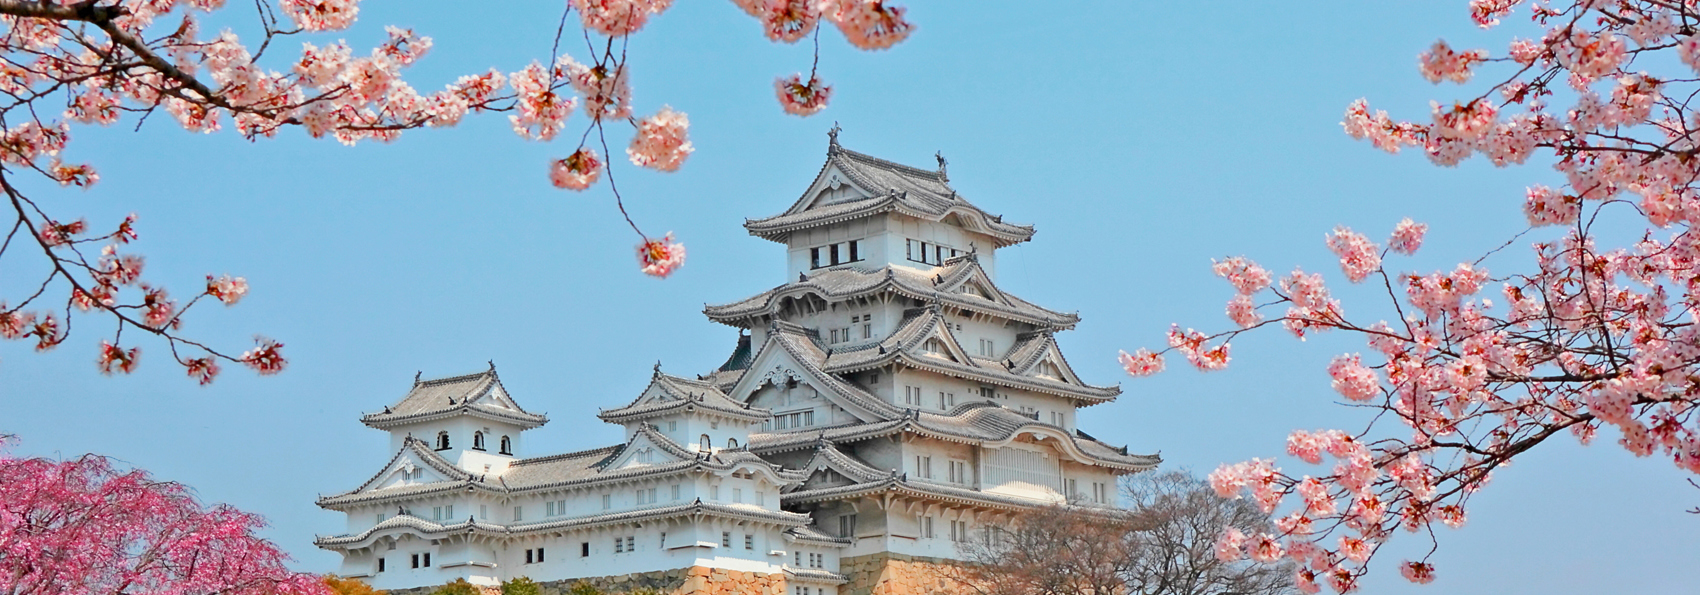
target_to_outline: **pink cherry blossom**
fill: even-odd
[[[865,50],[886,49],[906,39],[916,27],[904,19],[905,8],[889,5],[883,0],[825,0],[825,16],[838,27],[852,45]]]
[[[574,100],[562,97],[552,90],[550,73],[540,63],[534,62],[525,69],[511,74],[508,79],[517,97],[517,114],[509,117],[516,133],[523,137],[536,140],[551,140],[559,131],[575,106]]]
[[[566,158],[557,160],[552,163],[550,174],[551,181],[556,187],[580,191],[584,190],[597,181],[604,165],[595,151],[588,148],[581,148]]]
[[[1245,557],[1244,547],[1248,539],[1239,529],[1232,527],[1227,527],[1219,536],[1214,546],[1214,551],[1218,560],[1225,562],[1233,562]]]
[[[627,151],[630,160],[633,164],[666,172],[676,171],[694,149],[687,137],[689,122],[685,113],[673,111],[670,107],[663,107],[657,114],[638,123],[638,131]]]
[[[1421,584],[1428,584],[1434,580],[1434,570],[1432,565],[1424,562],[1416,562],[1406,561],[1401,564],[1401,575],[1411,582]]]
[[[1473,65],[1489,58],[1486,50],[1472,50],[1460,52],[1452,50],[1444,41],[1438,41],[1427,51],[1422,53],[1419,58],[1421,74],[1432,83],[1438,83],[1444,79],[1460,84],[1468,81],[1472,74],[1471,69]]]
[[[665,237],[659,240],[648,240],[638,245],[637,253],[640,264],[644,273],[657,277],[665,278],[684,263],[685,255],[685,249],[682,243],[674,243],[672,234],[668,233]]]
[[[1308,595],[1314,595],[1320,591],[1320,587],[1316,581],[1317,576],[1314,572],[1306,568],[1300,567],[1295,570],[1294,582],[1294,586],[1302,592]]]
[[[265,526],[261,518],[224,506],[201,506],[186,486],[157,480],[140,470],[121,470],[109,458],[87,455],[64,460],[10,457],[0,452],[0,502],[7,502],[7,514],[0,514],[0,591],[11,593],[127,593],[137,595],[188,595],[198,593],[227,593],[233,595],[331,595],[316,576],[294,573],[286,567],[287,556],[275,545],[255,534]]]
[[[1388,241],[1389,248],[1395,252],[1408,255],[1413,254],[1418,250],[1428,229],[1428,224],[1416,223],[1409,218],[1404,218],[1396,227]]]
[[[207,275],[207,284],[205,293],[228,306],[234,305],[244,297],[248,291],[248,285],[245,278],[226,275],[215,278],[211,275]]]
[[[1360,356],[1355,353],[1338,356],[1330,363],[1328,371],[1332,379],[1332,386],[1334,390],[1352,401],[1365,401],[1381,395],[1379,380],[1374,371],[1361,364]]]
[[[1151,375],[1161,371],[1165,365],[1161,354],[1153,353],[1146,349],[1140,347],[1132,355],[1123,350],[1119,355],[1119,360],[1124,369],[1129,375],[1137,377]]]
[[[215,359],[211,357],[205,357],[188,360],[184,362],[189,377],[197,380],[200,385],[209,385],[221,370]]]
[[[1327,487],[1318,480],[1307,476],[1295,487],[1306,504],[1306,514],[1315,517],[1325,517],[1335,514],[1338,509],[1335,501],[1329,493]]]
[[[1251,540],[1249,551],[1249,557],[1256,561],[1268,563],[1277,561],[1285,557],[1285,552],[1280,542],[1275,536],[1265,533],[1261,533]]]
[[[788,77],[777,78],[774,83],[777,97],[782,107],[786,113],[799,116],[809,116],[825,108],[832,92],[832,86],[823,84],[818,78],[812,76],[806,84],[801,81],[801,74],[794,74]]]
[[[1360,282],[1372,273],[1380,268],[1381,260],[1378,247],[1363,235],[1344,227],[1338,227],[1325,238],[1329,249],[1339,257],[1341,266],[1350,281],[1355,283]]]
[[[1268,287],[1271,282],[1271,275],[1264,269],[1248,259],[1241,257],[1230,257],[1214,263],[1213,268],[1215,274],[1228,280],[1236,289],[1238,293],[1247,295],[1254,294]]]
[[[280,0],[279,4],[283,13],[305,30],[312,31],[339,30],[348,28],[355,20],[359,11],[358,0]]]
[[[1229,318],[1242,328],[1251,328],[1262,322],[1264,318],[1256,311],[1256,305],[1251,296],[1244,294],[1236,294],[1227,304],[1226,312]]]
[[[132,372],[136,366],[139,355],[139,348],[131,348],[127,350],[108,342],[103,341],[100,346],[99,357],[96,361],[102,374],[110,375],[115,371],[127,374]]]
[[[608,36],[623,36],[636,32],[646,24],[649,17],[662,12],[671,6],[672,0],[570,0],[572,6],[580,12],[583,25],[587,28]]]
[[[1321,453],[1324,447],[1321,436],[1302,430],[1297,430],[1289,434],[1287,442],[1287,452],[1310,464],[1317,464],[1321,462]]]
[[[587,66],[578,63],[563,55],[557,63],[557,68],[583,97],[585,115],[595,120],[621,120],[629,118],[632,112],[631,103],[631,92],[627,67],[622,64],[612,68],[602,64]]]
[[[1524,210],[1530,224],[1535,226],[1550,225],[1566,225],[1576,222],[1581,212],[1581,202],[1579,198],[1565,195],[1545,186],[1539,185],[1528,188]]]
[[[1337,567],[1327,572],[1328,583],[1333,590],[1342,595],[1356,591],[1358,586],[1357,577],[1351,571],[1344,568]]]
[[[284,344],[262,337],[256,337],[256,347],[243,353],[239,360],[262,375],[269,375],[281,372],[287,364],[287,360],[279,353]]]

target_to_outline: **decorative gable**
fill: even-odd
[[[690,458],[691,454],[680,446],[660,434],[646,428],[636,433],[631,440],[607,466],[606,470],[625,469],[672,463]]]

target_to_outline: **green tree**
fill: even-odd
[[[536,582],[526,577],[519,577],[506,582],[501,585],[501,591],[502,595],[541,595],[541,588]]]
[[[434,591],[431,595],[482,595],[481,589],[467,582],[464,578],[460,578],[445,584]]]

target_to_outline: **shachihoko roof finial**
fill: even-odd
[[[838,139],[838,134],[842,129],[836,120],[833,126],[828,132],[829,140],[829,148],[836,148],[839,146]]]
[[[938,171],[939,177],[943,180],[948,181],[947,167],[948,161],[942,154],[942,150],[935,153],[938,164]]]
[[[414,379],[414,383],[417,384],[419,383],[422,375],[422,371],[416,371],[416,374]]]

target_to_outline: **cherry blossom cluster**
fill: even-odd
[[[205,507],[196,502],[185,486],[155,481],[143,471],[120,470],[107,458],[89,455],[63,462],[40,458],[18,459],[0,451],[0,501],[7,505],[0,517],[0,592],[53,595],[77,593],[127,593],[137,595],[194,595],[214,592],[235,595],[332,595],[316,576],[289,571],[288,558],[277,546],[255,535],[265,525],[259,517],[224,506]]]
[[[1288,474],[1267,458],[1221,466],[1209,479],[1222,497],[1247,497],[1278,517],[1275,532],[1251,535],[1229,530],[1215,544],[1223,560],[1289,561],[1297,566],[1295,584],[1303,591],[1353,592],[1379,547],[1402,531],[1434,537],[1433,527],[1462,528],[1472,494],[1488,485],[1494,471],[1558,435],[1589,444],[1606,430],[1634,455],[1667,457],[1682,474],[1700,474],[1700,300],[1700,195],[1696,137],[1700,118],[1685,99],[1700,91],[1700,17],[1688,5],[1646,1],[1532,3],[1518,0],[1472,0],[1468,16],[1485,29],[1525,7],[1545,33],[1538,39],[1512,39],[1502,60],[1482,50],[1458,51],[1440,41],[1419,56],[1420,74],[1432,82],[1464,82],[1502,73],[1481,96],[1432,105],[1427,121],[1399,121],[1359,100],[1347,107],[1345,133],[1389,152],[1419,146],[1436,165],[1451,166],[1479,152],[1499,167],[1546,159],[1564,183],[1532,186],[1519,197],[1532,236],[1533,266],[1493,276],[1483,264],[1501,242],[1480,247],[1488,256],[1430,272],[1389,271],[1388,255],[1413,253],[1422,246],[1427,226],[1405,218],[1382,246],[1343,226],[1325,237],[1347,282],[1380,279],[1397,320],[1367,323],[1348,320],[1320,274],[1298,270],[1271,283],[1265,270],[1241,256],[1217,262],[1215,270],[1236,288],[1227,310],[1237,329],[1216,333],[1170,331],[1170,348],[1191,356],[1201,347],[1277,322],[1299,337],[1326,329],[1356,333],[1369,350],[1336,356],[1326,368],[1332,389],[1347,402],[1377,412],[1360,432],[1331,429],[1290,433],[1285,454],[1318,471]],[[1593,228],[1601,220],[1624,220],[1646,228],[1630,245],[1606,246]],[[1399,574],[1414,583],[1431,583],[1439,575],[1426,558],[1399,561]],[[1157,372],[1163,353],[1141,350],[1121,362],[1135,376]],[[1280,318],[1263,314],[1285,306]]]
[[[245,38],[230,30],[205,35],[203,21],[236,22],[206,14],[227,8],[221,0],[103,0],[99,2],[0,2],[0,133],[0,186],[16,217],[0,246],[0,258],[31,240],[41,249],[44,280],[14,297],[10,287],[0,288],[0,321],[0,339],[33,340],[38,351],[52,349],[66,341],[74,314],[102,314],[115,326],[95,351],[95,363],[102,373],[128,373],[137,368],[141,349],[125,342],[124,330],[160,337],[190,378],[204,384],[217,377],[222,363],[239,363],[266,375],[287,367],[278,342],[263,339],[243,355],[229,355],[181,335],[185,313],[203,298],[233,305],[249,291],[241,277],[208,277],[206,288],[192,295],[141,279],[145,260],[126,245],[136,238],[133,217],[105,235],[95,235],[88,221],[59,215],[21,191],[14,177],[34,173],[61,185],[90,188],[102,179],[93,165],[67,160],[74,125],[113,125],[132,115],[140,122],[157,112],[191,132],[233,131],[250,140],[271,138],[292,125],[313,138],[331,137],[344,144],[394,141],[406,130],[455,126],[472,113],[505,112],[517,136],[546,143],[562,136],[576,111],[584,116],[578,147],[549,165],[549,179],[556,187],[583,191],[604,179],[624,215],[624,201],[614,187],[605,124],[628,122],[634,131],[626,152],[632,164],[664,172],[677,171],[693,151],[686,114],[665,106],[649,117],[633,121],[632,70],[625,56],[630,37],[669,8],[672,0],[570,0],[564,10],[578,13],[585,44],[583,62],[564,53],[511,72],[494,69],[464,76],[436,91],[416,89],[402,74],[430,52],[434,41],[411,30],[387,26],[385,39],[365,52],[340,41],[304,40],[293,55],[289,37],[350,29],[360,13],[359,0],[264,0],[253,5],[260,26]],[[913,30],[902,8],[882,0],[736,0],[737,5],[761,19],[771,39],[792,43],[814,34],[823,20],[837,26],[856,48],[884,49],[905,39]],[[788,114],[809,115],[824,109],[832,90],[811,71],[806,83],[799,75],[777,84],[780,105]],[[681,265],[685,250],[669,236],[655,241],[625,217],[644,244],[642,272],[663,278]]]

